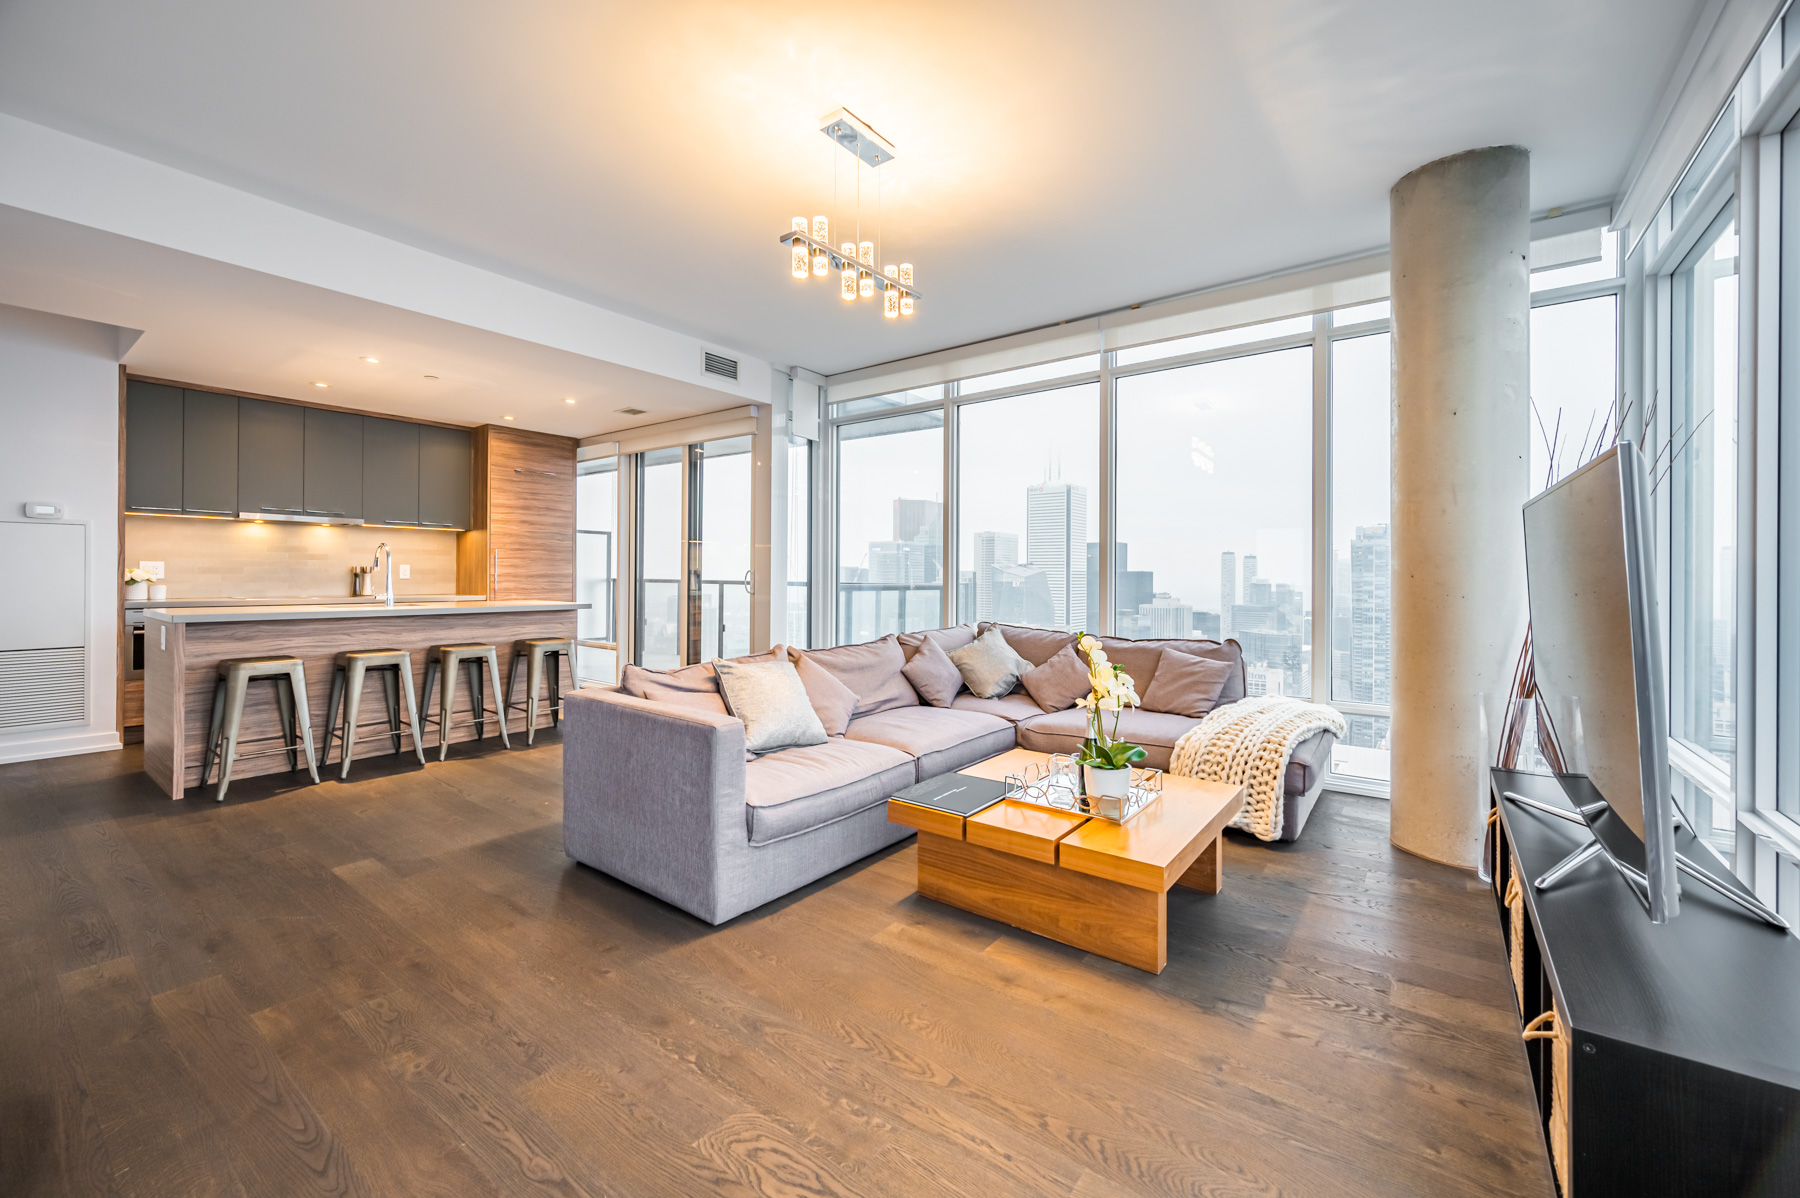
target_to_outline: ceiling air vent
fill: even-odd
[[[618,413],[633,416],[646,414],[646,410],[634,407],[627,407],[616,410]]]
[[[704,353],[704,369],[706,373],[716,375],[734,381],[738,379],[738,361],[709,351]]]

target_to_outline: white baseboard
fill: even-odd
[[[49,734],[26,739],[0,741],[0,764],[116,750],[124,748],[117,731],[97,732],[82,730],[56,734]]]

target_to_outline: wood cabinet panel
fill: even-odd
[[[183,391],[178,388],[134,381],[127,384],[125,434],[126,508],[138,511],[180,513],[183,509]]]
[[[466,586],[484,577],[486,592],[492,600],[573,599],[574,591],[575,494],[574,481],[576,442],[570,438],[484,425],[476,434],[474,458],[481,470],[476,489],[478,505],[471,534],[461,541],[466,565],[459,573]]]

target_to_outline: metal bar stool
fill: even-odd
[[[410,653],[399,648],[341,652],[336,657],[328,706],[327,736],[320,762],[328,765],[334,737],[341,736],[341,778],[347,778],[354,750],[362,688],[366,676],[371,672],[378,674],[385,689],[387,723],[394,753],[400,754],[403,742],[400,695],[404,694],[407,717],[416,755],[420,764],[424,764],[419,717],[414,695]]]
[[[223,802],[228,789],[234,761],[239,757],[239,736],[248,682],[266,678],[274,683],[282,728],[280,736],[284,746],[240,754],[247,757],[286,752],[290,770],[298,769],[298,749],[303,746],[308,769],[315,784],[320,782],[314,752],[302,659],[290,655],[220,660],[218,666],[209,736],[202,760],[199,785],[204,788],[214,762],[220,762],[220,778],[215,800]],[[277,738],[261,737],[250,743]]]
[[[554,727],[558,727],[563,708],[560,697],[560,662],[569,661],[572,682],[575,676],[573,667],[574,643],[572,639],[547,637],[523,639],[514,643],[507,681],[505,710],[509,714],[515,704],[513,698],[522,657],[527,662],[528,716],[526,727],[528,746],[534,743],[540,689],[543,683],[547,663],[549,676],[549,709]]]
[[[485,736],[486,699],[481,666],[485,663],[492,681],[495,700],[495,715],[503,745],[510,748],[497,663],[497,649],[493,644],[459,643],[429,647],[421,708],[421,728],[432,723],[431,704],[433,692],[441,683],[439,729],[440,762],[447,756],[458,669],[466,666],[469,674],[472,721],[478,740]]]

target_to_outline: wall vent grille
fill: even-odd
[[[739,378],[739,362],[735,360],[709,351],[704,353],[704,372],[735,381]]]
[[[0,731],[64,723],[85,721],[87,700],[86,647],[78,647],[0,651]]]

